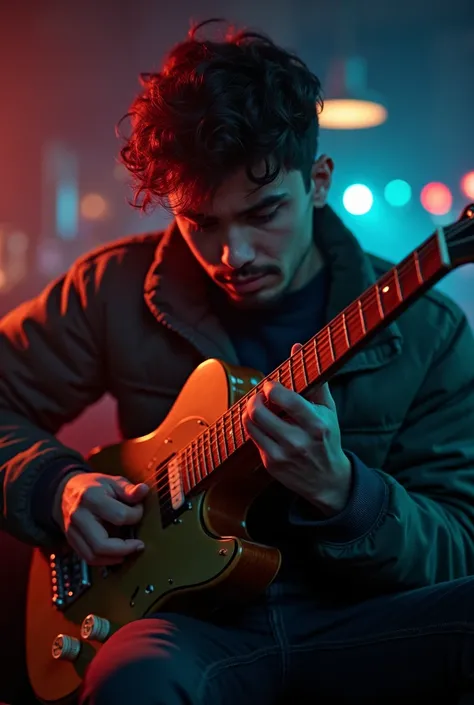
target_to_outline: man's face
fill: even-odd
[[[314,207],[322,207],[326,202],[333,166],[332,161],[323,156],[314,163],[310,190],[306,191],[301,171],[281,172],[274,182],[255,190],[255,184],[248,179],[243,169],[224,182],[217,192],[211,204],[199,204],[195,211],[176,214],[176,221],[183,237],[192,252],[212,281],[224,290],[234,304],[243,308],[257,308],[272,305],[286,292],[300,288],[315,274],[320,258],[313,240],[312,224]]]

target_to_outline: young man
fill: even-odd
[[[66,275],[3,320],[0,339],[3,508],[3,527],[23,541],[48,546],[63,532],[71,547],[91,564],[112,564],[146,548],[139,540],[110,537],[105,526],[138,523],[149,487],[92,472],[81,456],[57,442],[54,433],[108,391],[116,397],[123,437],[139,437],[155,429],[163,420],[188,376],[203,359],[216,357],[268,373],[369,286],[390,265],[364,253],[326,203],[333,169],[331,158],[317,155],[320,83],[302,62],[262,36],[241,32],[218,42],[203,40],[194,31],[169,54],[161,72],[143,76],[143,89],[131,108],[132,127],[121,154],[135,180],[137,207],[164,202],[176,216],[168,231],[115,242],[80,259]],[[275,482],[256,504],[249,520],[254,539],[281,547],[283,558],[281,573],[266,593],[246,606],[225,610],[206,621],[182,614],[161,613],[125,626],[108,640],[88,670],[80,700],[85,705],[178,705],[206,703],[271,705],[286,695],[291,701],[373,703],[456,698],[469,689],[474,666],[474,528],[474,342],[465,317],[450,300],[430,291],[367,345],[308,401],[281,385],[269,384],[248,404],[244,425]],[[287,422],[277,415],[278,408],[290,415]]]

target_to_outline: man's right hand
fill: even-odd
[[[98,473],[78,471],[64,478],[56,493],[53,509],[53,517],[63,532],[71,548],[90,565],[111,565],[121,563],[125,557],[143,550],[144,546],[142,541],[135,539],[123,539],[109,536],[104,523],[120,526],[135,525],[143,515],[143,501],[150,488],[142,483],[135,485],[120,476],[110,476]]]

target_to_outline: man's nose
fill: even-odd
[[[232,269],[239,269],[253,261],[255,256],[254,249],[249,239],[241,229],[235,229],[229,232],[223,247],[221,259],[223,264]]]

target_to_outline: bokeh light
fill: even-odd
[[[425,210],[434,215],[444,215],[448,213],[452,206],[453,199],[450,189],[444,184],[440,182],[430,182],[423,187],[420,197],[421,203]]]
[[[410,200],[412,196],[412,188],[406,181],[399,179],[394,179],[385,186],[384,195],[387,202],[394,207],[401,207],[407,204]]]
[[[346,210],[353,215],[363,215],[369,212],[372,207],[374,199],[371,191],[365,184],[353,184],[344,190],[343,199],[343,204]]]
[[[107,213],[107,204],[104,198],[100,194],[92,193],[82,197],[80,209],[82,217],[88,220],[98,220],[104,217]]]

